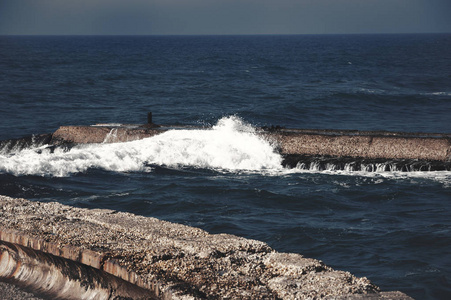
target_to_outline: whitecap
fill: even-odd
[[[118,172],[151,172],[149,165],[163,165],[175,167],[185,166],[233,171],[245,170],[252,171],[281,169],[282,157],[277,153],[272,145],[257,134],[254,127],[235,116],[221,118],[211,129],[188,130],[170,130],[159,135],[141,140],[123,143],[79,145],[67,151],[58,148],[53,152],[45,149],[38,152],[33,149],[27,149],[10,156],[0,155],[0,171],[18,175],[67,176],[71,174],[83,172],[95,168]]]

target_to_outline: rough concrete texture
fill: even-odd
[[[451,136],[446,134],[434,134],[418,133],[414,134],[390,132],[370,132],[348,131],[316,130],[282,129],[261,132],[266,138],[274,142],[278,147],[282,155],[309,155],[341,157],[351,157],[373,159],[383,158],[388,159],[414,159],[430,161],[451,161]],[[122,142],[140,139],[153,136],[167,130],[163,128],[148,128],[141,126],[130,127],[124,126],[61,126],[53,135],[52,144],[65,143],[89,143]]]
[[[102,143],[125,142],[146,138],[164,132],[161,130],[157,130],[150,127],[140,126],[142,127],[112,126],[61,126],[53,135],[51,143],[54,144],[58,144],[62,142],[67,143]]]
[[[134,284],[152,291],[161,299],[315,299],[319,298],[334,299],[412,299],[399,292],[382,292],[366,278],[358,278],[347,272],[334,270],[317,260],[306,258],[298,254],[280,253],[276,252],[265,243],[226,234],[210,234],[200,229],[167,222],[156,219],[108,210],[92,210],[76,208],[56,203],[43,203],[0,196],[0,240],[19,245],[82,263],[107,272]]]
[[[0,278],[4,278],[8,280],[12,283],[16,283],[35,292],[40,293],[50,298],[73,299],[73,295],[78,295],[77,299],[116,299],[120,298],[143,299],[157,299],[151,291],[137,286],[117,277],[98,269],[70,260],[21,245],[0,241]]]
[[[369,135],[337,135],[307,134],[295,132],[288,132],[281,131],[272,133],[267,137],[276,140],[282,154],[323,155],[339,157],[353,157],[375,159],[381,158],[390,159],[412,159],[442,161],[449,161],[451,158],[451,139],[447,137],[427,137],[405,136]]]
[[[5,282],[0,282],[0,291],[1,299],[4,300],[44,300],[44,299],[35,295],[34,294],[24,290],[17,286],[16,285]]]

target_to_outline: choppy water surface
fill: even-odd
[[[120,144],[79,145],[69,150],[29,149],[0,152],[0,194],[40,201],[56,201],[80,207],[117,209],[199,227],[213,233],[225,232],[264,241],[277,250],[297,253],[323,260],[326,264],[370,279],[384,290],[400,290],[418,299],[448,299],[451,293],[451,172],[380,172],[285,169],[272,144],[256,135],[256,126],[278,124],[286,127],[437,132],[451,132],[451,69],[451,35],[368,36],[150,37],[0,37],[0,140],[56,130],[60,125],[106,123],[144,123],[147,111],[153,111],[155,123],[205,125],[203,130],[174,130],[148,139]]]

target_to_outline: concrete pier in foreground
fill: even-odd
[[[96,209],[92,210],[76,208],[56,203],[43,203],[0,196],[0,278],[26,286],[45,294],[64,299],[110,299],[116,297],[129,297],[133,299],[315,299],[412,299],[400,292],[382,292],[366,278],[358,278],[347,272],[334,270],[317,260],[304,257],[298,254],[278,253],[262,242],[225,234],[210,234],[200,229],[121,212]]]

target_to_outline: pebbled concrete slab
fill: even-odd
[[[383,292],[366,278],[358,278],[347,272],[334,270],[317,260],[290,253],[278,253],[262,242],[225,234],[210,234],[200,229],[131,214],[108,210],[92,210],[76,208],[56,203],[43,203],[0,196],[0,241],[23,247],[25,252],[33,250],[84,264],[118,277],[137,286],[150,290],[158,299],[317,299],[412,299],[399,292]],[[7,273],[8,268],[0,262],[0,277]],[[14,255],[0,247],[1,255]]]
[[[4,300],[44,300],[44,299],[29,292],[24,290],[17,286],[13,284],[5,282],[0,282],[0,291],[1,299]]]
[[[281,154],[322,155],[338,157],[354,157],[372,159],[413,159],[433,161],[451,161],[451,138],[445,136],[435,137],[428,136],[424,137],[404,135],[381,135],[376,132],[372,133],[352,134],[341,134],[333,135],[329,134],[307,133],[300,133],[296,131],[281,131],[268,134],[268,138],[274,139],[279,146]]]
[[[131,141],[153,136],[160,133],[164,132],[164,130],[158,130],[150,127],[124,126],[119,125],[117,126],[104,126],[100,125],[98,126],[61,126],[58,130],[53,133],[51,144],[68,143],[105,143],[124,142]]]

